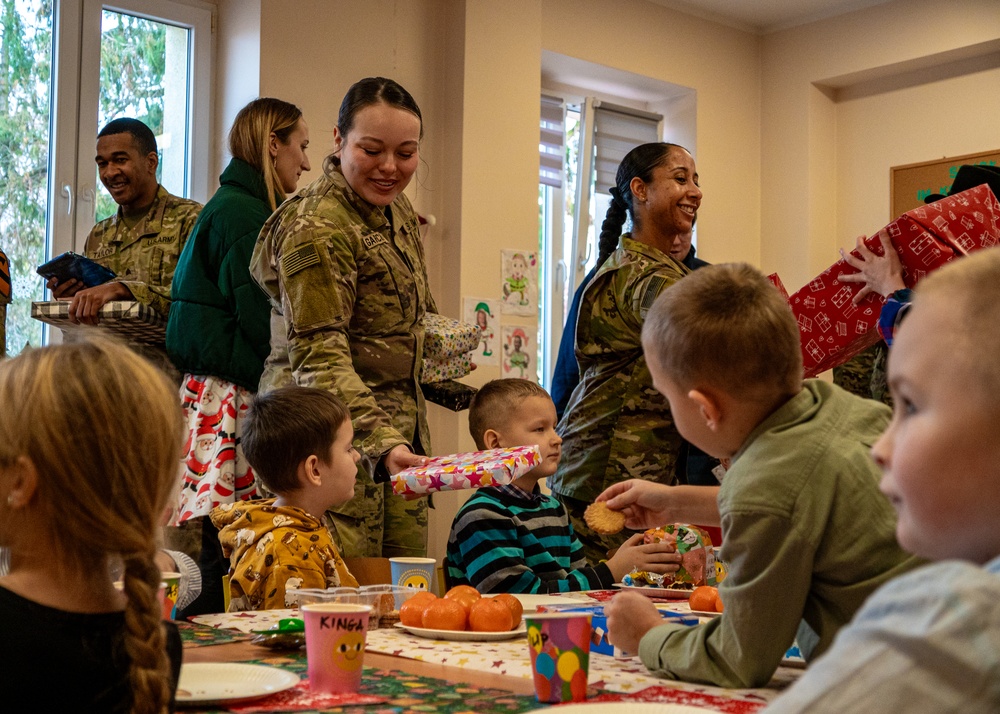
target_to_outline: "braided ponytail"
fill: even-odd
[[[157,597],[161,574],[154,563],[160,521],[176,482],[182,439],[182,417],[174,389],[159,370],[123,345],[98,337],[79,342],[35,349],[0,364],[0,402],[19,405],[17,409],[0,409],[0,463],[24,455],[44,477],[38,479],[37,502],[59,548],[58,557],[81,568],[106,567],[108,559],[119,554],[124,562],[125,628],[123,639],[129,662],[133,713],[160,714],[168,709],[171,696],[171,671],[165,649],[165,632]]]
[[[160,714],[167,710],[171,694],[168,683],[169,679],[163,675],[169,671],[162,617],[157,595],[161,579],[160,572],[154,562],[155,550],[151,541],[151,548],[146,552],[132,554],[124,559],[124,592],[128,600],[125,615],[125,647],[131,661],[129,676],[132,694],[132,714]]]
[[[626,218],[631,218],[634,226],[636,219],[632,201],[631,183],[634,178],[638,178],[647,183],[652,180],[653,171],[667,159],[672,148],[684,148],[675,144],[663,142],[641,144],[628,152],[619,165],[616,176],[616,185],[609,190],[612,200],[602,225],[598,246],[599,250],[597,265],[601,266],[616,249]]]

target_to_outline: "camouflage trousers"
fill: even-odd
[[[841,366],[833,369],[833,382],[842,388],[858,396],[879,401],[891,407],[894,405],[888,388],[886,371],[888,348],[884,342],[880,341],[863,351]]]
[[[326,514],[328,527],[334,542],[343,557],[425,557],[427,549],[428,532],[427,499],[407,501],[393,493],[391,483],[375,483],[367,478],[364,487],[364,500],[368,507],[360,518],[330,511]]]
[[[588,527],[584,519],[583,514],[589,503],[561,495],[553,492],[553,496],[564,506],[568,514],[575,535],[583,547],[585,555],[590,564],[594,566],[608,558],[609,551],[614,551],[624,543],[634,532],[626,530],[614,535],[602,535],[595,532]]]

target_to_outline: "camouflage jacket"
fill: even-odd
[[[418,383],[422,359],[424,334],[421,321],[425,312],[436,310],[429,288],[416,215],[408,199],[402,193],[391,205],[392,225],[380,209],[366,202],[351,189],[339,170],[332,170],[282,204],[263,226],[251,259],[250,274],[272,299],[272,349],[259,387],[263,391],[289,382],[329,390],[342,399],[351,411],[358,449],[375,461],[397,445],[406,443],[422,454],[430,450],[424,399]],[[362,506],[355,500],[335,512],[351,515]],[[360,474],[356,490],[362,487]]]
[[[647,311],[659,293],[692,271],[661,251],[634,240],[626,232],[616,252],[602,266],[584,292],[576,327],[576,352],[582,379],[575,389],[557,430],[564,439],[558,472],[547,481],[554,493],[589,502],[611,484],[635,477],[669,484],[674,482],[676,461],[681,442],[666,401],[655,389],[642,351],[641,328]]]
[[[195,201],[174,196],[159,185],[155,200],[146,214],[132,230],[122,220],[121,207],[116,214],[96,224],[89,234],[86,244],[86,256],[114,271],[118,281],[127,286],[137,301],[150,307],[165,318],[169,315],[171,283],[179,256],[203,206]]]

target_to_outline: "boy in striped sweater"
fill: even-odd
[[[561,453],[562,438],[555,431],[557,420],[554,403],[544,389],[526,379],[496,379],[483,386],[473,399],[470,409],[470,430],[479,450],[537,444],[542,458],[540,465],[508,485],[480,488],[457,513],[447,545],[446,570],[449,587],[466,583],[485,593],[545,593],[607,588],[635,568],[660,573],[677,571],[680,557],[665,544],[642,544],[642,532],[634,535],[608,560],[592,566],[588,563],[563,507],[555,498],[541,493],[538,482],[555,472]]]

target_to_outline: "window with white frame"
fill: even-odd
[[[10,257],[14,303],[8,308],[8,352],[16,355],[27,343],[38,345],[48,340],[41,323],[30,319],[30,303],[44,298],[43,282],[33,269],[51,256],[70,250],[82,253],[84,241],[94,223],[117,209],[97,178],[94,156],[97,132],[104,123],[119,116],[130,116],[148,123],[156,135],[161,156],[160,182],[172,193],[205,202],[209,188],[212,7],[193,0],[17,0],[0,4],[3,50],[0,55],[14,59],[0,78],[6,100],[0,107],[0,247]]]
[[[658,141],[662,131],[662,116],[588,97],[577,105],[566,105],[551,97],[543,96],[539,194],[540,250],[543,265],[541,299],[542,314],[539,324],[540,363],[543,383],[549,385],[563,331],[572,331],[574,326],[564,325],[572,295],[596,262],[598,229],[610,204],[609,189],[613,186],[619,163],[630,150],[639,144]],[[562,144],[554,134],[556,109],[562,116]],[[563,177],[555,176],[557,151],[562,155]]]

